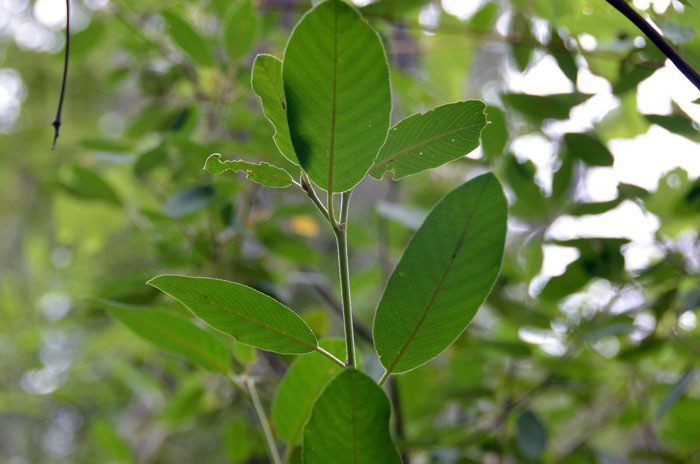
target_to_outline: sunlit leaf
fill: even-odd
[[[242,343],[266,350],[284,354],[302,354],[314,351],[317,345],[316,338],[304,321],[291,310],[274,299],[249,287],[233,282],[209,278],[164,275],[153,278],[148,284],[175,298],[202,320],[214,328],[232,336]]]
[[[241,160],[231,161],[233,160],[221,160],[221,155],[217,153],[208,157],[205,164],[205,169],[214,174],[221,174],[229,170],[235,172],[239,171],[246,173],[247,178],[253,181],[269,187],[278,188],[283,188],[295,184],[291,176],[287,171],[266,162],[262,162],[258,164]]]
[[[299,164],[291,139],[287,117],[287,108],[282,77],[282,62],[274,56],[263,54],[257,56],[254,63],[252,74],[252,87],[254,91],[260,98],[265,115],[275,128],[274,141],[280,152],[290,161],[295,164]]]
[[[400,464],[401,460],[389,434],[389,422],[391,411],[389,400],[381,389],[373,380],[355,369],[344,369],[326,388],[314,404],[310,419],[304,428],[303,449],[303,463],[308,464],[326,464],[330,462],[338,464]]]
[[[486,126],[485,103],[478,101],[466,101],[441,106],[424,114],[416,114],[400,122],[390,130],[385,144],[381,149],[370,174],[380,180],[386,171],[392,171],[394,180],[436,167],[462,157],[476,148],[479,144],[479,139],[482,129]]]
[[[385,140],[390,121],[391,103],[388,70],[385,52],[379,37],[351,6],[340,0],[329,0],[320,4],[304,16],[291,35],[286,50],[283,65],[283,79],[288,109],[289,128],[296,154],[301,164],[313,182],[323,189],[338,192],[349,190],[362,180],[371,166]]]
[[[502,188],[493,174],[486,174],[469,181],[451,192],[435,206],[409,244],[389,280],[377,310],[374,323],[375,346],[381,362],[388,372],[400,373],[414,368],[434,358],[450,345],[464,330],[490,291],[498,274],[503,253],[506,227],[507,205]]]

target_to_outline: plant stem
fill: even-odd
[[[380,387],[384,385],[384,384],[388,379],[390,377],[391,373],[389,370],[386,370],[382,377],[380,379],[378,383],[378,384]]]
[[[339,272],[341,291],[346,350],[346,367],[356,368],[356,364],[354,334],[351,301],[348,252],[347,247],[347,223],[351,190],[341,194],[341,200],[340,223],[336,223],[333,217],[333,229],[336,237],[339,263]],[[329,195],[329,201],[332,201],[332,195]]]
[[[258,420],[262,429],[264,438],[271,461],[275,464],[282,464],[278,449],[273,436],[265,413],[259,399],[254,380],[248,376],[245,381],[247,389],[254,407]]]

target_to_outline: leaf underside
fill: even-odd
[[[463,332],[490,291],[498,274],[503,253],[506,232],[507,204],[502,188],[494,175],[489,173],[475,178],[452,191],[435,206],[409,244],[389,280],[377,310],[374,323],[375,347],[382,363],[388,372],[399,373],[413,369],[435,357],[445,349]]]
[[[394,180],[448,163],[465,155],[478,147],[481,132],[486,125],[485,104],[479,101],[463,101],[440,106],[424,114],[415,114],[400,122],[390,130],[386,142],[382,148],[370,172],[371,176],[380,180],[386,171],[393,171]]]
[[[313,182],[323,189],[335,192],[347,191],[362,180],[371,166],[385,140],[390,121],[391,103],[388,68],[385,52],[379,37],[351,6],[339,0],[330,0],[320,4],[304,16],[293,32],[288,43],[283,64],[283,80],[288,109],[289,128],[294,148],[300,163]]]
[[[303,320],[294,312],[274,299],[249,287],[233,282],[210,278],[163,275],[151,280],[147,283],[178,300],[193,313],[212,327],[235,338],[242,343],[266,350],[284,354],[302,354],[314,351],[317,346],[316,337]]]
[[[260,98],[265,115],[275,128],[273,139],[279,151],[292,163],[299,165],[299,161],[296,155],[291,139],[287,117],[287,106],[282,79],[282,61],[272,55],[262,54],[256,57],[253,67],[251,82],[253,90]]]

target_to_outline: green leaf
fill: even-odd
[[[106,300],[96,300],[97,304],[103,307],[113,316],[141,337],[164,350],[181,356],[195,364],[211,371],[226,373],[230,372],[230,354],[223,342],[213,334],[208,332],[186,320],[165,311],[151,308],[134,306]]]
[[[112,187],[104,178],[94,171],[81,166],[75,165],[72,170],[72,177],[69,181],[62,184],[65,189],[75,196],[87,199],[102,200],[116,205],[120,205],[121,201],[115,190]]]
[[[606,146],[595,137],[591,135],[583,133],[568,133],[564,135],[564,141],[567,148],[570,153],[577,158],[592,166],[612,166],[614,162],[613,156]]]
[[[390,130],[385,144],[381,149],[370,174],[375,178],[381,179],[386,171],[393,171],[393,179],[397,179],[448,163],[465,155],[478,147],[480,134],[486,124],[485,103],[478,101],[464,101],[441,106],[424,114],[415,114],[400,122]]]
[[[275,133],[273,137],[275,144],[284,157],[294,164],[300,165],[291,140],[287,115],[287,107],[282,79],[282,62],[274,56],[263,54],[257,56],[253,65],[252,78],[252,89],[260,98],[265,115],[275,128]]]
[[[292,33],[286,49],[283,65],[283,79],[288,109],[289,128],[295,150],[301,165],[318,186],[332,192],[348,191],[362,180],[371,166],[385,140],[390,122],[391,98],[386,54],[378,36],[351,6],[339,0],[329,0],[320,4],[304,16]]]
[[[499,107],[489,106],[486,111],[487,113],[487,118],[489,122],[482,132],[481,136],[481,140],[484,156],[488,159],[492,159],[503,154],[505,148],[508,140],[508,128],[504,112]]]
[[[564,41],[556,29],[557,28],[552,28],[549,44],[550,52],[557,62],[560,68],[567,77],[574,83],[576,83],[577,79],[578,68],[576,62],[575,56],[573,51],[568,50]]]
[[[540,124],[545,119],[567,119],[572,108],[582,103],[592,96],[590,94],[573,93],[569,94],[556,94],[543,96],[526,94],[506,94],[502,96],[504,103],[527,117],[536,124]]]
[[[415,368],[440,354],[463,332],[490,291],[498,274],[503,253],[506,229],[507,205],[503,191],[496,177],[490,173],[478,177],[453,190],[435,206],[409,244],[389,280],[377,310],[374,322],[374,339],[377,352],[388,373],[400,373]]]
[[[525,411],[518,417],[517,425],[516,445],[519,451],[527,458],[535,461],[540,459],[545,449],[547,442],[547,433],[545,427],[537,416],[530,411]]]
[[[276,188],[284,188],[295,184],[290,174],[285,170],[266,162],[262,162],[258,164],[241,160],[234,161],[228,160],[221,161],[221,154],[216,153],[209,156],[206,161],[204,169],[214,174],[220,174],[228,170],[245,172],[248,179],[266,186]]]
[[[126,442],[119,434],[114,424],[102,419],[95,419],[89,425],[89,431],[93,442],[99,450],[100,454],[105,458],[105,461],[119,463],[126,463],[134,461],[134,456],[129,446]]]
[[[227,17],[224,25],[223,36],[224,46],[231,60],[235,61],[243,57],[248,54],[258,40],[261,28],[261,22],[257,13],[251,0],[245,0],[239,5],[235,5]]]
[[[284,354],[302,354],[314,351],[317,347],[316,337],[302,319],[294,312],[274,299],[247,286],[218,279],[169,275],[154,277],[148,284],[175,298],[193,313],[215,329],[232,336],[242,343],[266,350]]]
[[[216,61],[212,50],[203,37],[186,21],[173,9],[164,9],[161,14],[169,26],[168,32],[178,46],[198,64],[204,66],[214,66]]]
[[[656,415],[657,419],[662,417],[683,395],[692,382],[698,370],[694,368],[687,370],[679,380],[672,388],[664,399],[662,403],[659,407]]]
[[[182,190],[173,195],[167,202],[164,208],[164,212],[167,216],[174,217],[182,217],[196,212],[209,205],[214,198],[216,191],[211,185],[198,185],[200,186],[189,187]]]
[[[309,417],[314,403],[328,383],[342,368],[319,353],[313,353],[300,357],[293,362],[280,384],[272,405],[272,417],[277,427],[279,435],[290,444],[297,444],[301,442],[303,428]],[[340,359],[345,359],[345,341],[340,339],[320,341],[320,346],[335,355]]]
[[[389,431],[389,424],[391,409],[389,401],[385,394],[370,377],[354,369],[345,369],[329,384],[314,404],[311,416],[304,429],[303,448],[303,463],[308,464],[326,464],[330,462],[337,464],[400,464],[401,460],[392,441]]]

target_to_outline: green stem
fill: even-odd
[[[356,363],[354,335],[352,313],[350,284],[349,263],[347,244],[347,223],[351,191],[342,193],[341,200],[340,223],[334,224],[333,229],[336,237],[339,263],[339,272],[341,291],[346,350],[347,355],[346,362],[347,367],[356,368]]]
[[[255,385],[254,380],[247,376],[245,383],[256,413],[259,422],[263,432],[263,434],[270,458],[273,464],[282,464],[278,449],[273,436],[265,413],[259,399]]]

